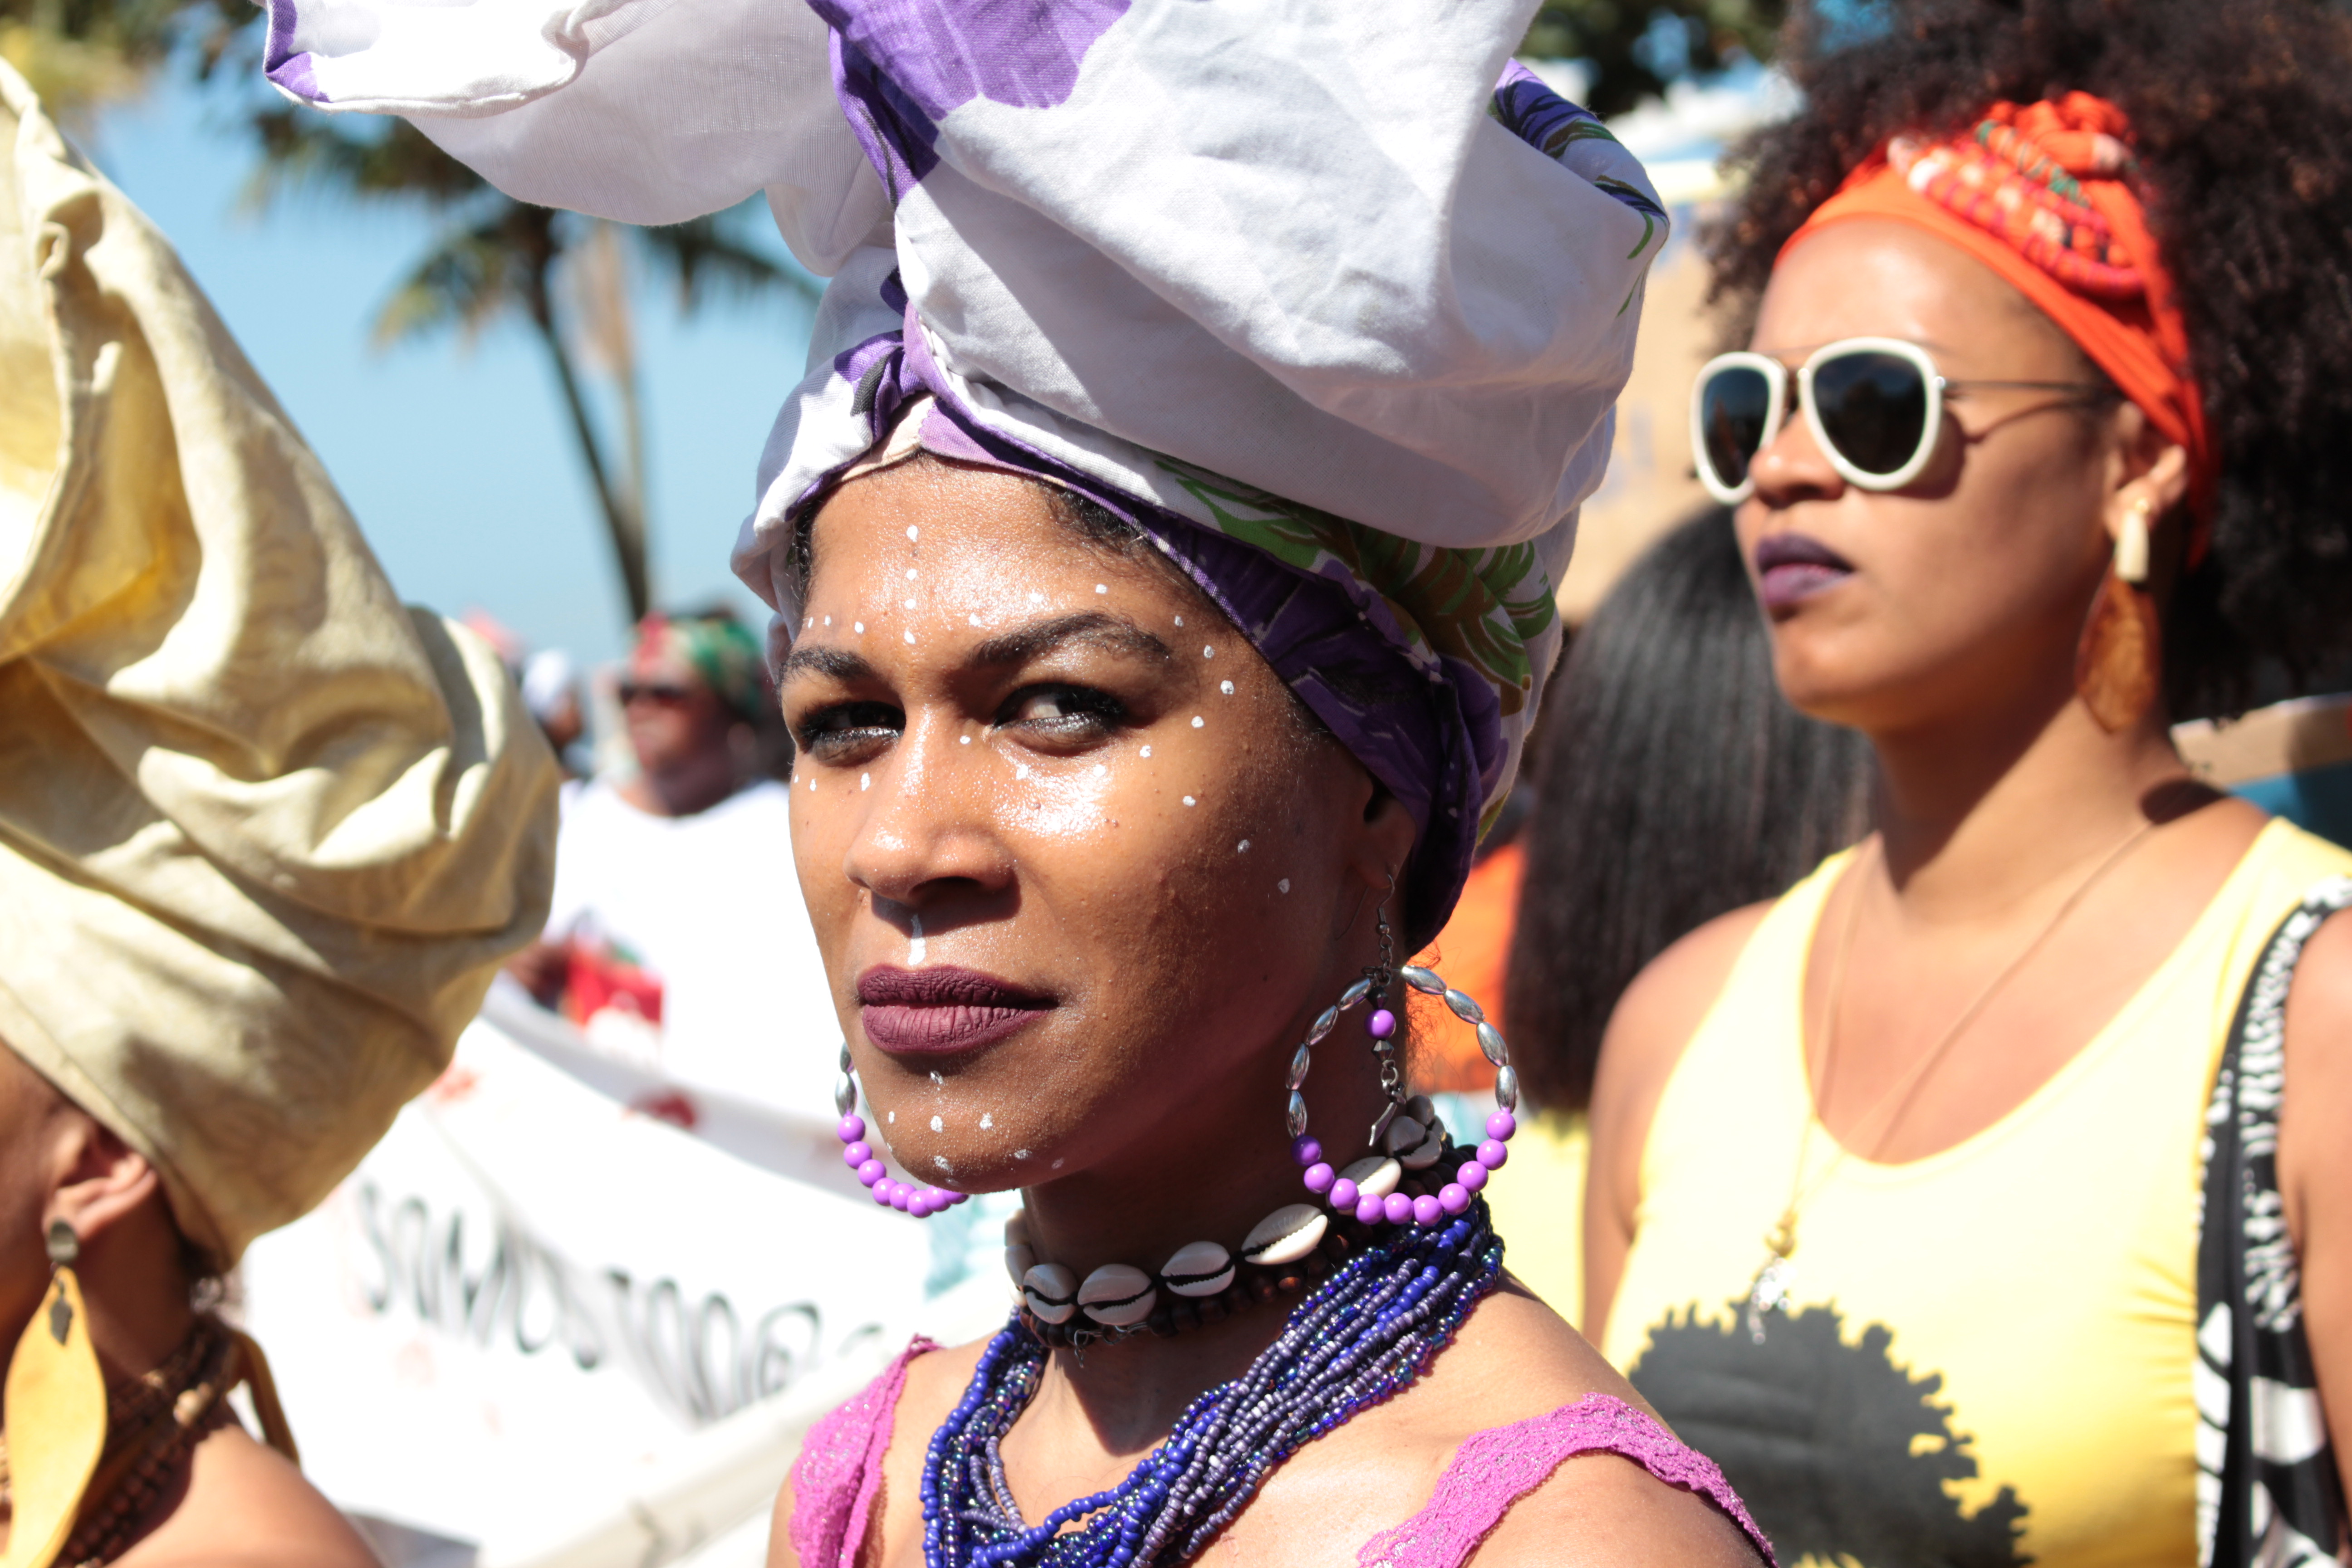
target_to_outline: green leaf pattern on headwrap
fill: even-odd
[[[1475,668],[1493,688],[1505,720],[1521,714],[1535,686],[1529,646],[1558,621],[1553,590],[1531,544],[1457,550],[1420,543],[1294,503],[1164,457],[1159,464],[1206,512],[1217,530],[1308,574],[1327,577],[1344,573],[1378,594],[1394,618],[1404,649],[1419,668],[1434,669],[1439,655],[1456,659]]]

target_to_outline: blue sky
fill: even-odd
[[[539,341],[519,325],[497,327],[468,348],[448,337],[378,352],[369,341],[372,316],[433,233],[428,216],[296,196],[256,216],[244,202],[252,156],[198,93],[165,72],[149,99],[109,113],[88,152],[161,226],[336,479],[403,595],[449,614],[482,608],[538,646],[561,646],[589,660],[614,657],[626,647],[625,605]],[[771,420],[802,370],[809,310],[796,301],[711,307],[684,321],[659,280],[641,279],[635,290],[651,493],[656,602],[684,607],[726,595],[748,614],[758,606],[726,571],[727,552],[753,499],[754,468]]]

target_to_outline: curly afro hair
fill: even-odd
[[[2179,584],[2166,615],[2167,692],[2174,716],[2220,715],[2342,675],[2352,648],[2352,16],[2323,0],[1885,0],[1872,7],[1798,5],[1780,58],[1807,100],[1797,119],[1755,133],[1733,152],[1744,193],[1707,242],[1718,296],[1753,304],[1784,241],[1858,164],[1895,133],[1945,135],[1965,129],[1995,100],[2033,101],[2082,89],[2116,103],[2131,120],[2154,233],[2179,288],[2196,374],[2223,461],[2210,552]]]

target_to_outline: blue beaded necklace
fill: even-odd
[[[1181,1563],[1194,1555],[1244,1507],[1265,1475],[1291,1452],[1409,1385],[1499,1278],[1503,1250],[1483,1198],[1441,1229],[1398,1231],[1352,1257],[1293,1312],[1281,1336],[1238,1378],[1202,1394],[1179,1417],[1167,1438],[1115,1488],[1066,1503],[1034,1527],[1023,1521],[1004,1477],[1000,1443],[1037,1390],[1048,1350],[1015,1316],[986,1348],[964,1396],[930,1441],[921,1479],[926,1568],[1123,1568]],[[1066,1534],[1062,1527],[1082,1518],[1087,1522]]]

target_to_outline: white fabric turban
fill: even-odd
[[[182,1231],[223,1264],[323,1197],[441,1068],[503,954],[528,941],[543,921],[551,876],[556,768],[494,653],[469,634],[399,602],[326,475],[152,225],[65,143],[22,79],[0,62],[0,1040],[158,1167]]]
[[[1640,167],[1601,124],[1511,62],[1538,0],[268,0],[268,77],[292,99],[327,110],[398,112],[515,197],[640,223],[677,222],[764,192],[787,244],[809,268],[829,276],[805,374],[773,426],[735,569],[782,614],[771,629],[778,652],[794,631],[790,542],[807,510],[918,396],[932,400],[917,437],[926,448],[1079,489],[1143,529],[1205,589],[1321,719],[1413,813],[1420,834],[1405,883],[1414,931],[1432,935],[1463,884],[1480,822],[1501,808],[1561,637],[1551,595],[1572,546],[1577,507],[1601,481],[1649,267],[1667,241],[1665,218]]]

